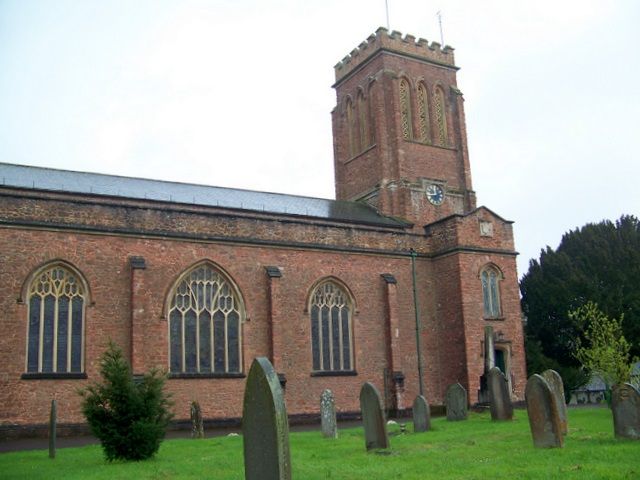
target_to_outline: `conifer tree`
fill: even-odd
[[[611,318],[619,318],[623,315],[622,333],[630,345],[630,355],[640,355],[640,257],[640,222],[635,216],[625,215],[615,222],[607,221],[585,225],[564,235],[557,249],[547,248],[541,251],[539,260],[531,260],[528,271],[521,280],[522,308],[527,320],[526,333],[527,363],[530,374],[544,366],[558,369],[563,377],[573,377],[576,383],[575,387],[580,385],[580,363],[574,355],[579,343],[584,346],[586,325],[569,316],[569,312],[581,307],[591,301],[597,304],[602,313]]]
[[[120,460],[143,460],[154,456],[159,448],[169,422],[172,417],[168,395],[163,392],[165,376],[156,369],[150,371],[139,381],[134,381],[129,364],[123,356],[122,350],[111,341],[101,358],[100,371],[103,383],[95,383],[80,392],[83,397],[82,409],[93,433],[100,441],[107,461]]]

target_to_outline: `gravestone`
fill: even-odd
[[[498,367],[492,367],[488,374],[488,385],[490,401],[490,408],[492,420],[496,421],[513,420],[513,406],[511,400],[507,378]]]
[[[51,403],[50,415],[49,430],[49,458],[54,459],[56,455],[57,417],[57,404],[56,400],[52,400]]]
[[[360,404],[364,429],[366,448],[367,450],[376,449],[385,449],[389,447],[389,443],[383,407],[380,394],[373,384],[365,381],[360,393]]]
[[[253,362],[247,378],[244,397],[242,422],[244,454],[245,480],[291,480],[291,467],[289,445],[288,420],[284,398],[278,377],[273,367],[266,357],[256,357]]]
[[[192,401],[190,409],[190,414],[192,426],[191,438],[195,438],[200,439],[204,438],[203,417],[202,418],[201,407],[197,401]]]
[[[464,387],[460,383],[456,383],[449,386],[446,391],[445,398],[445,403],[447,419],[449,421],[467,420],[467,415],[468,404],[467,397],[467,393]]]
[[[430,430],[431,426],[430,417],[430,408],[428,403],[424,396],[418,395],[415,399],[413,405],[413,412],[414,432],[424,432]]]
[[[628,383],[624,383],[613,388],[612,395],[612,407],[614,423],[614,431],[616,438],[623,438],[640,440],[640,392],[632,385]]]
[[[330,389],[326,389],[322,392],[320,401],[321,421],[321,426],[323,437],[334,438],[334,439],[338,437],[335,405],[334,395]]]
[[[564,439],[556,400],[548,383],[541,375],[534,374],[527,381],[525,392],[525,397],[530,427],[535,447],[541,448],[562,447]]]
[[[552,369],[548,369],[542,373],[542,377],[546,380],[549,385],[556,400],[563,435],[567,435],[568,429],[568,414],[563,385],[563,381],[559,373]]]

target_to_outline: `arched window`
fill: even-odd
[[[240,373],[242,368],[241,355],[241,325],[243,318],[243,310],[241,300],[229,280],[210,264],[199,264],[180,278],[171,296],[168,310],[169,328],[170,372],[174,374],[217,374]]]
[[[480,275],[481,279],[483,295],[484,313],[484,318],[497,318],[501,316],[500,298],[499,291],[499,282],[502,276],[500,272],[493,266],[487,266],[482,270]]]
[[[357,100],[358,108],[359,123],[360,145],[361,150],[365,150],[370,144],[369,135],[368,112],[368,106],[367,102],[364,97],[362,91],[359,91]]]
[[[400,107],[401,119],[401,125],[402,135],[405,140],[411,140],[413,135],[411,121],[411,106],[409,84],[406,79],[401,79],[399,86]]]
[[[317,286],[312,294],[310,310],[312,345],[313,371],[318,372],[327,372],[350,371],[354,369],[353,363],[352,332],[352,304],[346,291],[334,281],[326,281]]]
[[[447,129],[446,108],[444,94],[441,88],[437,87],[435,90],[434,101],[435,118],[438,136],[437,139],[439,145],[446,146],[447,142]]]
[[[84,360],[83,356],[84,346],[84,316],[87,290],[78,275],[63,264],[55,264],[42,270],[33,277],[28,289],[28,318],[27,373],[71,374],[84,372]]]
[[[423,143],[430,143],[430,131],[429,108],[427,90],[424,84],[420,83],[418,86],[417,93],[419,125],[419,141]]]
[[[346,102],[346,120],[347,124],[348,138],[349,158],[350,158],[356,155],[355,123],[354,107],[350,97]]]

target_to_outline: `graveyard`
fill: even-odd
[[[606,407],[568,409],[568,431],[563,448],[538,449],[533,446],[526,409],[515,409],[512,422],[492,422],[490,412],[477,413],[470,411],[466,421],[447,421],[445,417],[431,418],[431,430],[415,434],[412,422],[407,418],[406,433],[401,434],[395,425],[388,426],[390,448],[382,454],[366,450],[363,428],[339,429],[337,439],[323,437],[319,424],[309,431],[289,433],[292,479],[421,479],[548,478],[613,479],[638,478],[640,474],[638,459],[640,445],[637,441],[614,438],[612,412]],[[156,458],[143,462],[106,462],[99,445],[59,449],[55,460],[48,459],[47,450],[39,450],[0,454],[0,468],[2,478],[13,479],[25,478],[106,479],[122,478],[151,479],[244,479],[243,458],[243,439],[242,435],[195,439],[165,440]]]
[[[192,434],[190,439],[166,440],[152,457],[113,456],[101,437],[102,446],[56,449],[56,402],[52,400],[49,449],[0,455],[2,478],[197,478],[261,480],[319,479],[464,478],[637,478],[640,472],[637,460],[640,435],[639,391],[629,383],[614,387],[611,406],[566,409],[560,374],[552,370],[530,376],[526,389],[526,409],[515,410],[509,396],[506,377],[495,366],[488,372],[489,404],[469,410],[467,392],[459,382],[448,386],[445,404],[446,416],[432,418],[428,402],[424,396],[418,396],[413,405],[411,418],[403,415],[389,421],[380,393],[372,383],[364,382],[360,392],[361,425],[341,429],[336,419],[336,398],[330,389],[325,390],[319,399],[320,425],[309,425],[303,430],[291,434],[284,396],[276,371],[266,357],[254,358],[246,383],[241,431],[205,437],[199,403],[192,402]],[[123,440],[132,427],[121,424]]]

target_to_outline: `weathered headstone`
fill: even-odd
[[[624,383],[613,388],[612,395],[612,408],[614,423],[614,433],[617,438],[623,438],[640,440],[640,392],[632,385],[628,383]]]
[[[49,430],[49,458],[54,459],[56,455],[56,450],[57,410],[57,404],[56,400],[52,400],[51,403],[50,415]]]
[[[534,374],[527,381],[525,392],[525,397],[530,427],[535,447],[541,448],[562,447],[564,439],[556,400],[548,383],[541,375]]]
[[[244,397],[242,426],[244,450],[245,480],[291,480],[291,468],[289,444],[288,421],[284,398],[278,377],[273,367],[267,358],[259,357],[254,359],[247,378]]]
[[[200,404],[196,401],[192,401],[190,409],[190,413],[192,428],[191,437],[193,438],[200,439],[204,438],[203,419]]]
[[[380,394],[374,385],[365,381],[360,393],[360,404],[362,415],[365,436],[366,450],[377,449],[385,449],[389,447],[389,443],[383,407]]]
[[[321,425],[322,433],[324,437],[333,438],[337,438],[338,434],[336,417],[335,402],[333,394],[330,389],[326,389],[322,392],[320,401]]]
[[[468,408],[467,393],[464,387],[460,383],[456,383],[449,386],[446,391],[445,398],[446,415],[448,421],[453,421],[466,420]]]
[[[556,400],[559,415],[563,434],[567,436],[568,428],[568,414],[564,391],[563,381],[559,373],[552,369],[548,369],[542,373],[542,377],[546,380],[549,385]]]
[[[492,367],[488,374],[488,385],[490,401],[490,408],[492,420],[496,421],[509,420],[513,420],[513,406],[511,400],[507,378],[498,367]]]
[[[414,432],[424,432],[430,430],[431,426],[430,417],[430,408],[428,403],[425,397],[419,394],[415,399],[413,405],[413,412]]]

